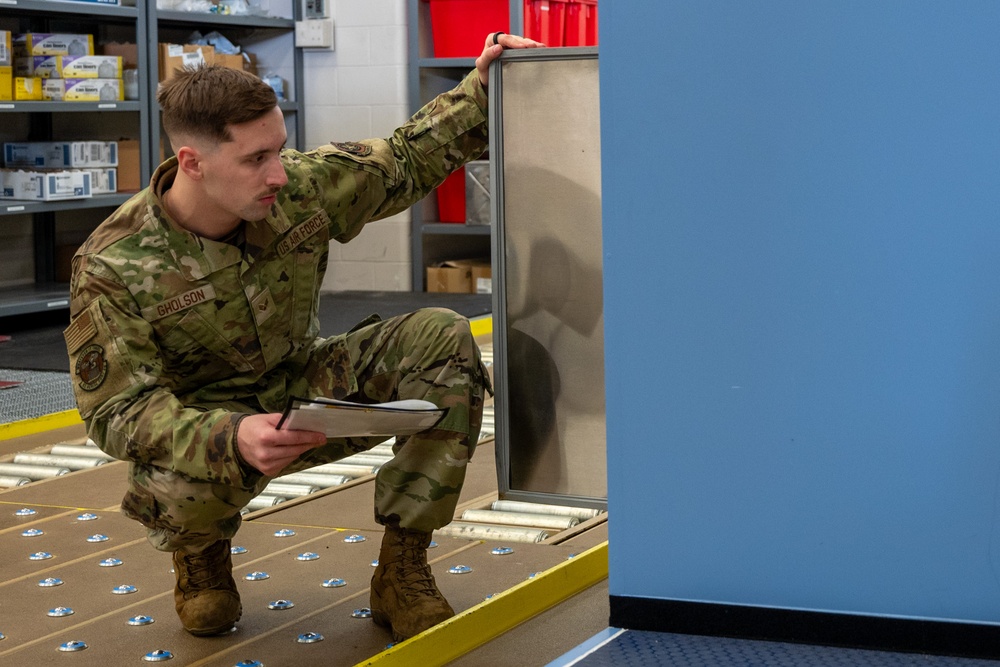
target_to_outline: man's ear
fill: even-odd
[[[178,162],[179,169],[183,171],[187,177],[193,180],[198,180],[202,177],[201,158],[199,151],[195,148],[186,145],[180,147],[176,154]]]

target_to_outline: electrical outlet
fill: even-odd
[[[334,45],[333,19],[310,19],[302,21],[297,21],[295,25],[295,47],[333,49]]]
[[[302,0],[302,17],[305,19],[315,19],[328,18],[327,8],[327,4],[326,0]]]

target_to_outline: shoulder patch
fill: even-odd
[[[339,143],[335,142],[332,145],[342,151],[362,157],[370,155],[372,151],[371,146],[354,142],[343,142]]]
[[[108,373],[108,366],[103,347],[97,344],[92,344],[82,350],[76,361],[75,368],[75,373],[79,379],[79,387],[85,391],[92,391],[98,388],[104,381]]]
[[[64,335],[67,345],[68,353],[73,354],[87,342],[96,335],[97,329],[95,324],[89,311],[84,310],[77,318],[73,320],[69,327],[65,330]]]

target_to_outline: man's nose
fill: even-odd
[[[283,165],[280,159],[276,157],[272,160],[266,181],[268,186],[273,187],[282,187],[289,181]]]

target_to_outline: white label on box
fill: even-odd
[[[481,294],[492,294],[492,278],[478,277],[476,280],[476,293]]]
[[[11,40],[11,32],[9,31],[0,30],[0,66],[8,66],[12,63]]]

